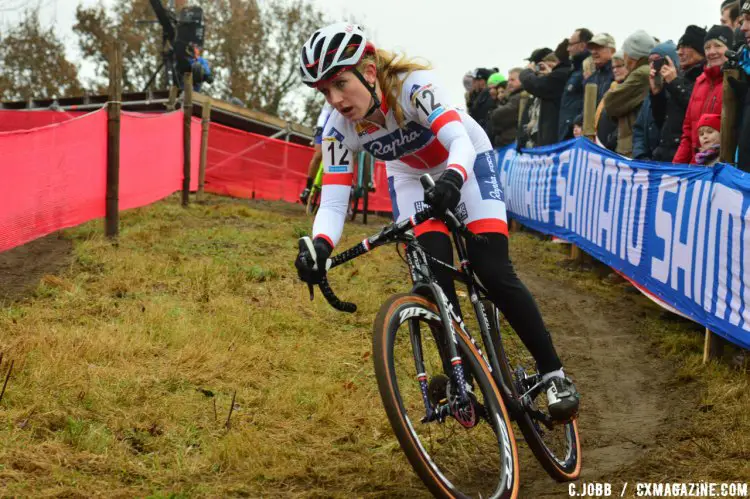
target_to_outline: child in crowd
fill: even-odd
[[[698,135],[700,147],[699,151],[696,155],[696,164],[708,167],[715,165],[719,161],[721,137],[721,116],[718,114],[703,114],[698,121]]]

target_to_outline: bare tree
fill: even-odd
[[[76,66],[66,59],[64,45],[57,37],[52,27],[44,28],[40,25],[38,9],[26,11],[18,24],[5,33],[0,40],[0,79],[0,97],[4,100],[25,100],[29,98],[53,98],[80,95],[82,91]]]

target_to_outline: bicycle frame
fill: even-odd
[[[460,359],[456,351],[457,342],[454,321],[477,348],[492,375],[504,398],[509,410],[515,416],[520,409],[519,403],[501,375],[501,369],[497,349],[491,336],[489,320],[482,300],[487,296],[486,290],[477,282],[471,266],[463,237],[454,228],[452,238],[458,254],[461,266],[460,270],[434,257],[430,256],[412,239],[407,245],[407,259],[413,283],[412,293],[430,296],[438,307],[443,324],[449,324],[445,331],[450,331],[452,341],[447,342],[452,365],[456,358]],[[485,352],[481,349],[467,329],[462,317],[457,313],[432,273],[428,261],[440,265],[450,273],[453,279],[465,285],[479,325]],[[420,379],[426,409],[429,417],[430,409],[429,401],[426,397],[427,379]],[[463,401],[464,393],[463,373],[461,368],[456,380],[459,384],[459,393]],[[417,359],[416,345],[412,337],[418,373],[424,373],[424,365],[420,364],[421,358]],[[498,346],[502,349],[502,340]]]
[[[379,246],[390,243],[405,243],[407,250],[407,259],[413,284],[412,292],[431,297],[438,308],[442,322],[451,335],[447,353],[454,372],[461,400],[467,400],[462,362],[457,350],[456,332],[453,325],[454,319],[463,332],[478,349],[502,395],[508,409],[513,417],[517,416],[521,410],[520,400],[515,396],[502,377],[500,364],[497,354],[497,347],[502,348],[502,341],[496,346],[491,338],[489,320],[481,299],[487,295],[486,290],[477,282],[468,258],[468,254],[463,236],[470,234],[464,225],[457,220],[454,215],[446,212],[446,221],[451,231],[453,241],[459,256],[461,270],[430,255],[417,243],[416,238],[408,230],[431,218],[431,210],[425,210],[404,221],[387,226],[379,233],[363,241],[358,245],[335,256],[331,262],[331,269],[366,253]],[[482,341],[487,353],[483,352],[466,328],[462,317],[457,314],[430,269],[429,262],[439,265],[448,271],[454,280],[463,283],[466,287],[480,327]],[[325,277],[319,285],[322,294],[333,307],[341,311],[350,312],[356,311],[356,304],[342,302],[335,294]],[[425,398],[427,386],[423,363],[417,360],[417,371],[423,395]],[[424,398],[428,416],[430,415],[429,400]],[[415,338],[411,337],[413,346]]]

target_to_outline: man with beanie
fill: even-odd
[[[695,68],[700,66],[700,70],[695,78],[702,72],[705,61],[704,41],[707,33],[705,29],[694,25],[689,25],[678,43],[678,54],[680,61],[680,65],[686,74]],[[689,93],[687,97],[689,100]]]
[[[726,51],[733,46],[733,32],[730,28],[720,25],[714,25],[707,33],[704,43],[704,48],[706,56],[706,66],[703,73],[696,81],[686,112],[680,144],[673,160],[677,164],[694,164],[698,145],[697,123],[702,114],[721,114],[723,98],[723,78],[722,67],[727,60]]]
[[[583,99],[584,95],[582,62],[589,57],[590,53],[587,47],[588,42],[593,38],[593,34],[589,29],[582,28],[575,31],[568,40],[567,50],[571,63],[572,69],[564,90],[561,100],[559,122],[558,141],[562,141],[568,135],[575,117],[581,114],[583,110]]]
[[[618,121],[618,138],[616,152],[627,157],[631,157],[633,150],[633,127],[642,104],[648,93],[649,83],[649,71],[648,58],[655,45],[655,39],[640,29],[628,37],[622,47],[625,63],[630,73],[622,84],[607,93],[604,99],[604,108],[609,116]]]
[[[614,75],[612,69],[612,59],[616,51],[616,46],[614,38],[607,33],[599,33],[592,38],[588,45],[594,63],[596,68],[595,72],[584,82],[584,86],[589,83],[596,83],[598,88],[597,105],[601,102],[602,98],[609,90],[614,79]]]

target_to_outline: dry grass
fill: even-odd
[[[371,322],[381,302],[390,294],[409,290],[404,266],[392,249],[383,249],[337,270],[331,280],[340,297],[357,302],[361,312],[351,315],[336,313],[320,297],[312,304],[293,267],[297,237],[310,228],[299,207],[212,199],[209,204],[182,210],[173,198],[153,206],[124,213],[118,247],[103,239],[100,220],[66,232],[74,243],[74,264],[60,275],[43,280],[31,297],[0,306],[0,349],[16,366],[2,403],[3,424],[0,430],[0,484],[3,496],[132,497],[302,496],[307,497],[419,497],[427,495],[398,447],[381,406],[371,362]],[[682,326],[669,330],[657,321],[649,333],[674,361],[684,381],[702,392],[707,409],[666,437],[665,448],[649,457],[655,471],[674,470],[676,476],[750,477],[748,466],[750,425],[747,378],[722,366],[701,367],[696,361],[700,342]],[[349,224],[343,245],[354,244],[376,228]],[[553,251],[541,261],[545,272],[565,274],[553,264],[561,256]],[[531,251],[538,242],[523,235],[513,242],[522,251]],[[587,275],[570,281],[605,294],[612,290],[586,281]],[[224,428],[233,392],[238,394],[229,429]]]

